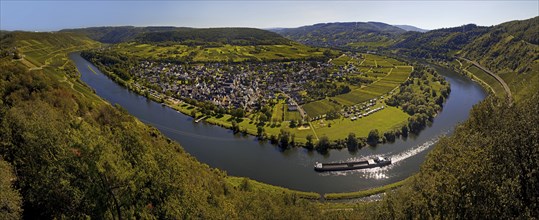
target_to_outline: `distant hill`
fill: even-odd
[[[399,35],[406,32],[405,30],[388,24],[377,22],[341,22],[337,23],[323,23],[295,28],[274,29],[273,31],[280,34],[285,37],[298,42],[313,46],[332,47],[336,47],[340,48],[349,46],[351,44],[359,42],[382,42],[389,41]]]
[[[432,57],[437,58],[447,58],[452,56],[451,52],[455,52],[461,49],[466,45],[478,37],[488,32],[489,28],[485,27],[481,27],[473,24],[468,24],[460,27],[437,29],[425,33],[415,32],[407,32],[400,36],[399,42],[391,46],[391,49],[397,49],[401,52],[405,52],[406,55],[422,58],[428,58]]]
[[[67,32],[78,33],[83,34],[94,40],[99,41],[103,43],[118,43],[122,42],[131,41],[135,39],[139,35],[144,33],[153,32],[161,32],[172,31],[178,29],[175,27],[145,27],[123,26],[119,26],[115,27],[94,27],[74,29],[63,29],[58,32]]]
[[[404,55],[419,58],[434,58],[448,60],[452,60],[454,56],[461,56],[477,62],[500,75],[509,85],[512,91],[516,91],[517,100],[520,96],[526,96],[536,92],[539,87],[539,17],[518,21],[512,21],[489,27],[482,27],[471,24],[458,27],[433,30],[426,33],[408,32],[400,37],[404,38],[387,49],[400,55]]]
[[[408,31],[412,31],[424,33],[424,32],[428,32],[429,30],[419,28],[414,26],[408,25],[392,25],[394,26],[402,29]]]
[[[488,66],[494,70],[505,71],[529,72],[532,68],[532,64],[536,65],[539,60],[539,16],[531,19],[519,21],[512,21],[491,27],[488,32],[476,38],[470,43],[465,45],[461,50],[460,55],[480,62]]]
[[[136,41],[142,43],[153,43],[174,42],[178,43],[199,45],[210,44],[252,45],[265,45],[290,44],[291,41],[279,35],[269,31],[252,28],[197,28],[175,27],[143,27],[122,26],[118,27],[97,27],[77,29],[64,29],[59,32],[69,32],[85,34],[92,39],[105,43],[118,43],[132,41]]]
[[[182,28],[174,31],[146,33],[137,36],[136,40],[143,43],[160,42],[165,42],[169,41],[173,42],[177,42],[185,44],[195,44],[195,45],[211,43],[238,45],[273,45],[290,44],[291,41],[275,33],[264,30],[252,28],[206,28],[202,29],[186,28]]]

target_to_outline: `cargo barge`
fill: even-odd
[[[314,166],[314,170],[319,172],[330,171],[340,171],[360,169],[365,169],[370,168],[381,167],[392,164],[391,163],[391,159],[389,159],[385,157],[375,157],[377,158],[370,159],[363,161],[352,162],[330,163],[322,163],[316,162]]]

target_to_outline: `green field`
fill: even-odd
[[[320,100],[312,102],[302,105],[302,107],[307,113],[310,117],[314,117],[322,115],[330,111],[331,110],[339,110],[340,106],[332,102],[327,99],[322,99],[324,100]]]
[[[283,102],[285,101],[282,101],[278,103],[273,107],[272,116],[272,121],[275,120],[279,122],[281,122],[283,121],[284,111],[287,107],[286,103]]]
[[[360,118],[354,121],[346,118],[342,118],[334,120],[323,120],[312,122],[313,125],[318,136],[325,135],[333,139],[343,139],[347,137],[349,133],[354,133],[361,137],[367,137],[369,132],[373,129],[377,129],[383,132],[399,128],[407,122],[407,118],[411,117],[400,109],[386,105],[383,110],[374,113],[366,117]],[[380,104],[373,107],[378,107]],[[328,126],[331,122],[331,127]]]
[[[285,114],[285,116],[284,120],[287,121],[296,120],[300,120],[302,119],[301,114],[297,111],[290,111],[286,110],[284,114]]]
[[[344,54],[338,57],[339,58],[332,59],[331,63],[335,64],[333,65],[343,66],[347,64],[348,64],[348,62],[352,61],[352,58]]]

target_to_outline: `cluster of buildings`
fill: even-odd
[[[217,63],[208,63],[191,65],[144,61],[131,69],[131,73],[137,83],[158,93],[166,94],[171,97],[182,99],[190,98],[199,101],[209,101],[220,107],[227,108],[244,108],[245,110],[258,109],[268,103],[270,99],[274,99],[277,93],[285,93],[289,99],[289,110],[297,109],[309,99],[310,83],[327,83],[338,77],[342,77],[347,72],[340,68],[334,67],[332,63],[311,61],[260,63],[241,63],[237,64]]]

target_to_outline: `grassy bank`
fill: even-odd
[[[316,200],[321,198],[320,194],[313,192],[306,192],[293,190],[282,187],[272,185],[263,183],[243,177],[239,177],[227,176],[225,181],[236,188],[240,188],[245,187],[249,188],[249,190],[262,191],[269,192],[277,194],[295,194],[302,198]]]
[[[399,187],[409,182],[411,177],[407,178],[407,179],[394,183],[379,187],[366,190],[352,192],[338,193],[332,193],[324,194],[324,198],[328,200],[354,199],[365,197],[389,191]]]

